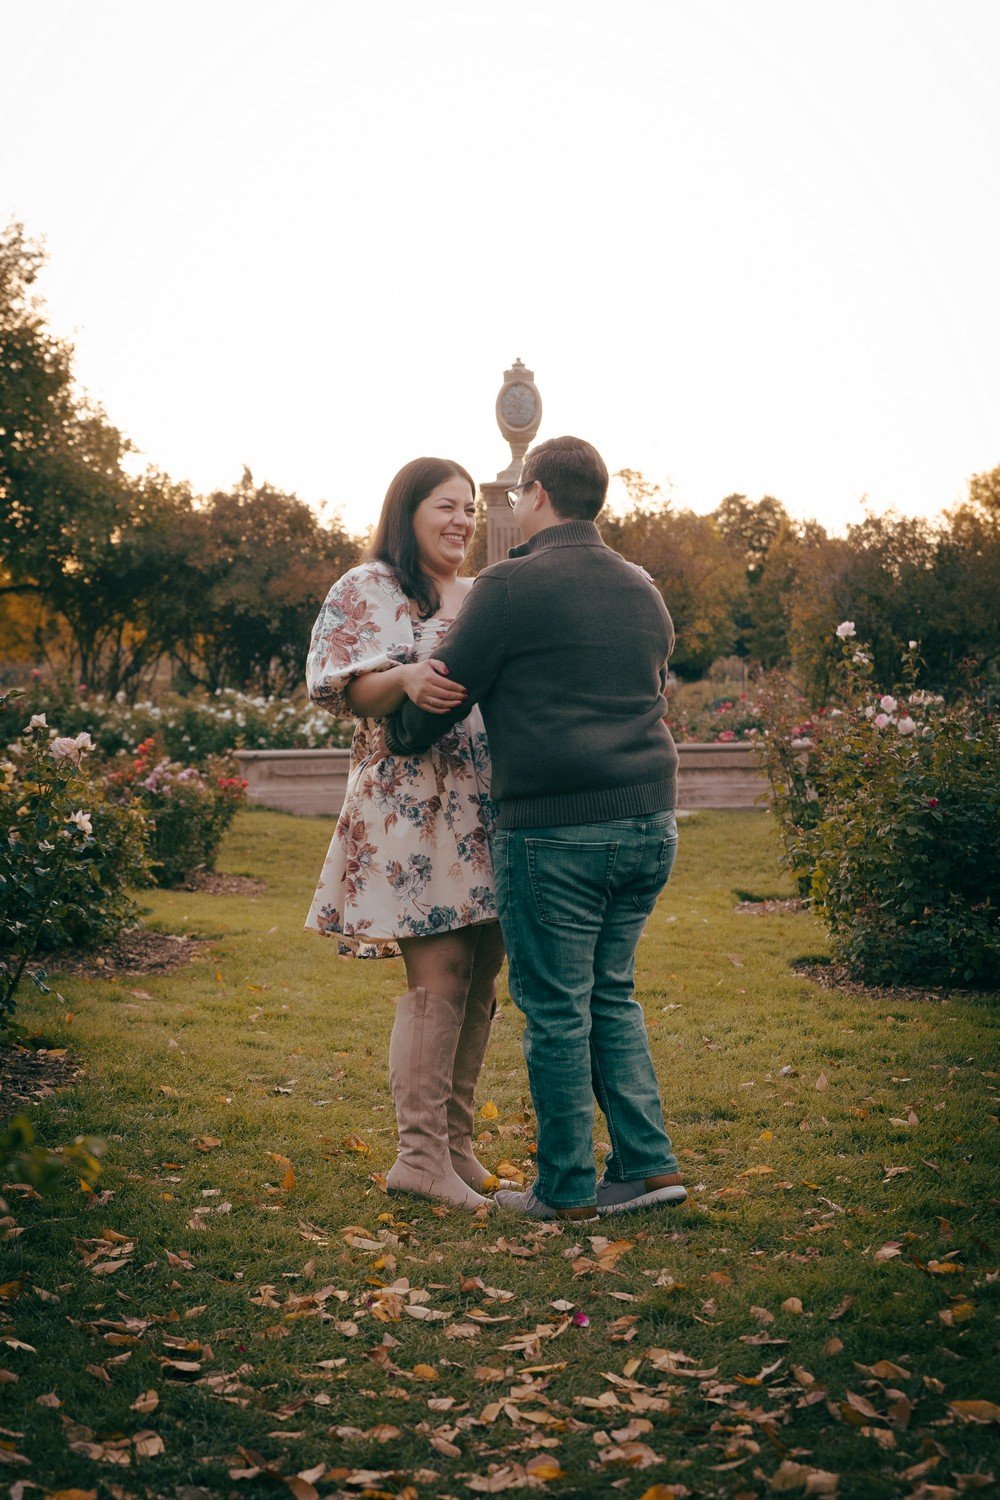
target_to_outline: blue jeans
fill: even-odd
[[[593,1138],[595,1096],[607,1122],[611,1148],[605,1174],[611,1181],[631,1181],[679,1170],[666,1130],[642,1012],[633,995],[635,953],[641,934],[671,871],[677,848],[676,818],[672,812],[586,825],[498,830],[492,844],[498,910],[508,955],[511,994],[526,1018],[524,1045],[531,1092],[538,1123],[536,1195],[555,1209],[594,1205],[596,1184]]]

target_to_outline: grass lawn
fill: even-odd
[[[989,1470],[998,1395],[990,1303],[999,1272],[991,1232],[997,1194],[995,996],[902,998],[829,990],[793,972],[794,959],[823,954],[823,932],[807,912],[736,913],[737,895],[789,896],[768,814],[704,813],[683,825],[679,864],[641,945],[638,977],[671,1133],[692,1191],[687,1205],[581,1227],[530,1225],[497,1213],[483,1221],[384,1194],[377,1180],[393,1161],[394,1124],[385,1075],[393,996],[405,987],[401,963],[350,961],[300,927],[330,830],[323,822],[254,811],[239,816],[219,867],[268,881],[262,896],[154,893],[150,924],[212,939],[196,961],[167,976],[59,982],[73,1019],[53,1000],[26,997],[19,1018],[50,1047],[70,1047],[85,1076],[31,1111],[41,1142],[52,1145],[92,1132],[108,1142],[95,1196],[67,1180],[40,1199],[6,1193],[17,1228],[4,1242],[3,1425],[0,1453],[12,1483],[107,1496],[248,1496],[282,1493],[454,1497],[531,1486],[558,1496],[747,1496],[789,1491],[842,1497],[953,1496]],[[504,1000],[481,1085],[484,1161],[531,1168],[532,1123],[516,1009]]]

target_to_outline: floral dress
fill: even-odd
[[[400,951],[394,939],[432,935],[497,919],[489,844],[496,813],[490,798],[490,759],[483,721],[476,707],[427,752],[403,758],[386,753],[378,718],[359,718],[354,733],[345,799],[305,925],[338,940],[338,951],[362,957],[391,957]],[[411,618],[409,602],[389,568],[379,562],[351,569],[332,588],[313,629],[306,674],[310,699],[345,717],[351,714],[344,691],[355,676],[432,656],[452,620],[439,616],[423,621]]]

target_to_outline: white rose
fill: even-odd
[[[37,728],[48,728],[46,714],[43,712],[32,716],[27,727],[29,730]]]
[[[916,728],[916,723],[912,718],[907,715],[900,718],[897,725],[900,734],[907,735],[913,733]]]
[[[839,638],[844,639],[854,637],[856,633],[855,627],[855,623],[851,621],[844,621],[836,628],[836,634]]]
[[[90,814],[79,810],[72,813],[68,819],[69,823],[73,824],[78,828],[86,835],[91,835],[93,831]]]

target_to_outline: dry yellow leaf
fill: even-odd
[[[494,1120],[499,1118],[499,1109],[493,1101],[488,1101],[481,1107],[480,1114],[482,1119],[487,1120]]]
[[[417,1379],[431,1381],[435,1381],[439,1378],[438,1373],[435,1368],[427,1364],[419,1363],[413,1367],[412,1376]]]
[[[563,1471],[558,1461],[554,1456],[546,1454],[540,1454],[528,1461],[525,1465],[525,1471],[535,1479],[546,1482],[563,1477]]]
[[[1000,1405],[992,1401],[979,1399],[955,1400],[948,1404],[951,1411],[963,1420],[983,1425],[1000,1423]]]

